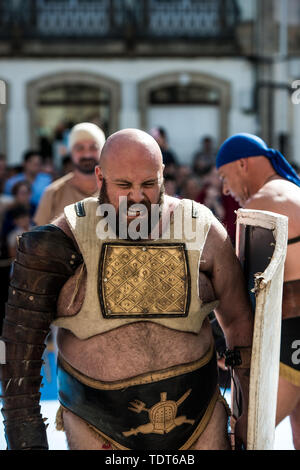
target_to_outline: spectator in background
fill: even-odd
[[[196,152],[193,158],[193,170],[199,177],[203,176],[209,172],[215,163],[216,153],[214,149],[213,140],[210,136],[205,136],[202,140],[202,144],[200,149]]]
[[[6,181],[10,178],[11,178],[22,173],[23,169],[23,165],[16,165],[10,166],[12,165],[7,165],[7,174]],[[4,189],[3,190],[4,192]]]
[[[15,243],[13,237],[9,235],[17,229],[16,222],[16,213],[21,220],[17,220],[17,224],[24,226],[24,216],[21,217],[20,212],[20,207],[25,212],[29,214],[30,218],[32,217],[35,207],[30,201],[31,197],[31,185],[27,180],[16,182],[13,187],[11,196],[5,196],[9,200],[3,208],[2,221],[0,235],[0,281],[1,285],[0,294],[0,331],[5,309],[5,305],[8,295],[8,290],[12,259],[14,252]],[[9,238],[10,245],[8,245],[8,240]]]
[[[193,174],[192,171],[191,167],[188,165],[180,165],[177,169],[175,175],[176,178],[177,192],[180,196],[181,195],[183,186],[187,178],[191,176]]]
[[[63,212],[65,206],[73,203],[90,196],[98,196],[97,184],[94,171],[96,166],[99,162],[101,151],[105,141],[105,137],[103,131],[96,125],[88,122],[75,125],[71,131],[69,138],[69,145],[73,167],[73,171],[53,182],[46,190],[41,200],[35,215],[34,220],[37,225],[44,225],[48,223]]]
[[[0,194],[3,192],[4,184],[7,177],[7,171],[5,155],[4,154],[0,154]]]
[[[150,135],[156,140],[161,150],[163,158],[163,164],[165,165],[165,169],[164,172],[171,172],[170,168],[176,168],[177,164],[177,158],[175,154],[169,147],[168,141],[167,134],[165,129],[161,127],[155,127],[150,131]]]
[[[73,171],[73,164],[72,160],[71,155],[67,154],[66,156],[62,157],[61,174],[61,176],[63,176]]]
[[[51,157],[47,156],[48,157],[43,157],[42,164],[42,172],[49,175],[51,177],[51,181],[54,181],[57,177],[57,171],[53,163],[53,161]]]
[[[52,152],[55,164],[61,170],[62,159],[68,154],[68,144],[70,132],[76,123],[63,121],[63,122],[59,123],[56,128],[54,132],[54,139],[52,143]]]
[[[26,180],[15,183],[12,189],[12,193],[13,199],[10,205],[6,211],[3,217],[2,231],[1,232],[2,240],[6,240],[9,233],[15,228],[14,221],[14,211],[16,207],[24,207],[28,211],[32,221],[32,219],[35,212],[35,205],[31,201],[31,195],[32,195],[30,183]]]
[[[7,195],[11,195],[12,188],[14,184],[20,181],[27,180],[31,184],[32,190],[31,202],[32,202],[36,208],[45,189],[52,181],[52,177],[48,174],[41,172],[42,159],[38,151],[34,150],[29,150],[24,154],[23,163],[23,171],[8,179],[5,184],[4,189],[4,193]]]
[[[207,175],[203,179],[203,185],[202,189],[198,195],[197,201],[206,205],[223,224],[227,230],[233,244],[235,246],[236,217],[235,211],[241,206],[229,195],[224,195],[222,191],[222,183],[214,166]]]
[[[176,179],[174,175],[168,174],[164,176],[164,182],[165,192],[168,196],[177,197],[177,188]]]
[[[198,201],[206,205],[214,214],[220,221],[223,221],[225,216],[225,209],[223,204],[222,193],[222,185],[217,173],[216,169],[213,167],[207,175],[202,178],[203,183],[203,187],[198,197]]]
[[[191,199],[196,201],[197,203],[198,201],[198,197],[202,186],[201,181],[198,176],[192,174],[192,175],[188,176],[183,184],[182,189],[180,195],[181,198]]]
[[[8,253],[9,258],[14,259],[16,254],[17,242],[17,237],[21,235],[25,232],[29,231],[35,226],[31,223],[30,210],[23,205],[18,205],[13,208],[11,214],[14,226],[14,229],[7,235],[6,242]]]
[[[2,154],[0,154],[0,233],[2,228],[3,218],[4,214],[12,202],[12,196],[8,196],[4,194],[3,193],[4,185],[7,178],[7,169],[5,156]]]

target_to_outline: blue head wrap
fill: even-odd
[[[241,134],[236,134],[226,140],[219,149],[216,159],[216,165],[217,169],[226,164],[243,158],[259,156],[264,156],[269,159],[275,171],[281,176],[299,186],[300,186],[300,179],[296,172],[280,152],[276,150],[268,148],[265,142],[260,138],[254,135],[245,133],[239,133]]]

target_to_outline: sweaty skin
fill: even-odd
[[[288,216],[288,238],[294,238],[300,235],[300,189],[294,184],[278,176],[267,183],[245,204],[245,209],[258,209],[270,211],[282,214]],[[288,245],[284,271],[284,281],[288,281],[295,280],[300,278],[300,268],[299,264],[300,248],[300,243]],[[284,317],[287,318],[290,316],[287,312]]]
[[[230,194],[246,209],[263,210],[281,214],[288,217],[288,238],[291,239],[300,236],[300,188],[277,174],[267,159],[261,156],[238,160],[220,167],[219,174],[223,182],[223,194]],[[300,388],[279,376],[276,423],[280,423],[285,417],[290,416],[293,434],[294,445],[296,449],[300,449]],[[288,245],[284,271],[284,281],[300,280],[300,266],[299,262],[300,252],[300,242]],[[285,312],[283,319],[295,316],[295,310],[291,312]],[[300,316],[300,310],[297,315]]]
[[[64,329],[59,329],[57,339],[58,349],[63,358],[79,371],[92,378],[104,381],[115,381],[189,362],[199,359],[207,352],[213,340],[210,324],[207,318],[198,334],[180,332],[149,322],[133,323],[90,338],[86,340],[79,340],[70,332]],[[239,263],[234,253],[227,233],[221,224],[215,218],[209,232],[200,263],[199,292],[204,302],[209,302],[216,298],[221,301],[216,314],[225,334],[228,347],[252,345],[252,317]],[[147,199],[152,203],[156,203],[161,188],[163,167],[159,148],[152,138],[138,131],[126,130],[114,134],[106,143],[96,174],[100,189],[104,177],[106,181],[108,196],[112,204],[117,204],[119,194],[126,195],[130,201],[137,203]],[[63,418],[69,449],[91,449],[104,450],[111,447],[84,422],[69,411],[64,411]],[[193,448],[198,449],[230,449],[227,433],[227,415],[224,405],[217,401],[211,420]],[[85,292],[85,272],[79,267],[74,276],[67,281],[60,293],[57,312],[57,316],[74,315],[81,307]],[[247,399],[244,414],[237,429],[241,439],[246,443],[246,423]],[[53,222],[72,238],[71,233],[64,216]],[[246,398],[249,377],[248,379],[247,370],[238,374]],[[175,207],[179,200],[172,198],[166,198],[165,204]],[[80,275],[79,289],[73,302],[69,305],[78,281]]]
[[[225,195],[231,194],[243,208],[249,209],[270,211],[288,216],[288,238],[290,239],[300,235],[300,188],[287,180],[279,176],[265,157],[251,157],[246,159],[242,159],[222,166],[219,170],[219,174],[223,182],[223,191]],[[300,254],[300,243],[289,245],[287,249],[287,255],[285,263],[284,281],[288,281],[295,280],[300,278],[300,266],[298,261]]]

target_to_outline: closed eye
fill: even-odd
[[[117,186],[124,189],[130,188],[131,184],[129,183],[118,183]]]

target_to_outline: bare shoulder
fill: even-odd
[[[244,206],[245,209],[260,210],[269,211],[273,211],[278,208],[278,201],[276,201],[275,197],[276,196],[268,192],[260,190],[247,201]]]
[[[277,179],[269,182],[263,186],[247,201],[245,205],[245,209],[249,209],[271,211],[281,213],[288,209],[289,204],[293,203],[294,197],[300,196],[300,191],[298,192],[298,188],[293,184],[281,178]],[[294,188],[296,191],[292,192]]]
[[[271,211],[289,216],[293,212],[295,208],[300,209],[300,188],[294,184],[284,179],[278,179],[268,183],[249,199],[245,205],[245,209],[253,209]]]

